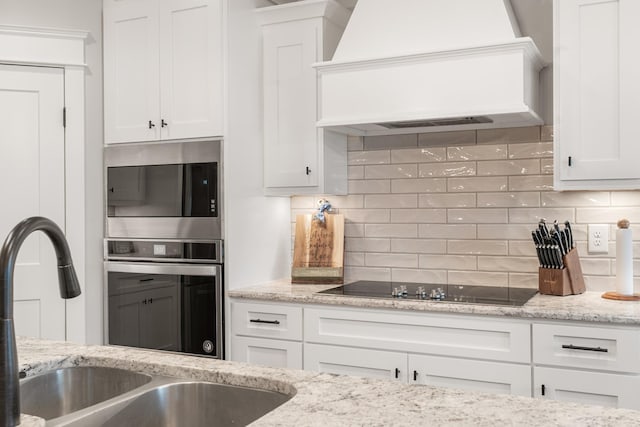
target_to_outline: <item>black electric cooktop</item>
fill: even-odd
[[[417,283],[406,283],[382,281],[358,281],[320,292],[321,293],[357,297],[413,300],[439,301],[459,303],[468,303],[511,306],[522,306],[538,292],[536,288],[522,288],[504,287],[433,284]]]

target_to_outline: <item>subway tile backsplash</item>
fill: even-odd
[[[348,164],[349,196],[325,196],[345,217],[345,280],[350,281],[364,279],[522,287],[538,287],[537,261],[530,233],[541,217],[560,221],[571,220],[588,291],[615,290],[615,223],[622,217],[629,218],[635,231],[634,240],[636,291],[640,291],[640,224],[640,191],[553,192],[553,128],[548,126],[535,127],[448,132],[376,137],[348,137]],[[587,254],[587,226],[591,223],[611,224],[609,254]],[[318,197],[292,197],[292,220],[299,213],[312,213]]]

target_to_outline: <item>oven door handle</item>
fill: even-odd
[[[186,264],[168,263],[116,262],[105,262],[107,272],[137,273],[146,274],[170,274],[181,275],[204,276],[220,276],[221,272],[221,265],[200,265]]]

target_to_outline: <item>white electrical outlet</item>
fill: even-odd
[[[588,227],[588,253],[608,253],[609,233],[609,224],[589,224]]]

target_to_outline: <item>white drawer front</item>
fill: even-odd
[[[640,400],[637,392],[640,387],[640,376],[598,372],[554,368],[534,367],[534,397],[545,398],[562,401],[617,408],[640,409]]]
[[[432,315],[427,313],[407,314],[384,313],[369,311],[314,309],[305,309],[305,342],[354,346],[397,351],[403,351],[514,362],[530,363],[530,327],[528,323],[515,321],[499,321],[453,316]]]
[[[592,327],[588,326],[570,326],[551,324],[533,324],[533,359],[536,364],[550,365],[636,373],[640,372],[640,330]]]
[[[499,362],[493,362],[436,356],[426,356],[409,354],[409,382],[415,384],[423,384],[441,387],[447,387],[502,394],[510,394],[531,397],[531,364],[523,365]]]
[[[407,382],[407,357],[405,353],[332,346],[304,343],[304,369],[318,372],[365,377],[369,378],[390,379]]]
[[[235,361],[246,362],[257,365],[279,368],[302,369],[302,342],[297,342],[276,340],[248,337],[233,336],[231,339],[231,360]]]
[[[231,301],[231,324],[232,334],[237,335],[294,340],[302,341],[302,309],[299,307],[265,304],[260,304],[244,303]]]

